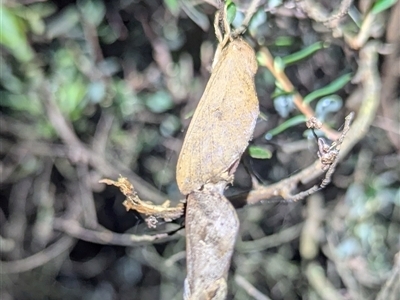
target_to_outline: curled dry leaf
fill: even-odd
[[[112,185],[118,187],[122,193],[127,197],[123,203],[127,210],[134,210],[146,216],[146,222],[149,228],[155,228],[157,223],[158,218],[164,219],[164,221],[169,222],[182,216],[183,215],[184,205],[183,203],[179,203],[176,207],[170,207],[170,201],[166,200],[162,205],[156,205],[148,201],[141,200],[134,189],[133,185],[129,182],[127,178],[120,176],[117,182],[109,179],[104,179],[100,180],[100,183],[104,183],[108,185]]]
[[[184,299],[215,299],[213,300],[225,299],[227,292],[226,280],[239,226],[239,221],[235,209],[227,199],[221,193],[209,191],[209,193],[199,192],[195,192],[188,195],[188,201],[189,205],[186,212],[187,258],[187,277],[185,281],[185,292]],[[188,220],[202,220],[203,224],[198,224],[194,222],[188,222]]]

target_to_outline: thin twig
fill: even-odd
[[[144,235],[140,236],[131,234],[122,234],[104,230],[105,231],[100,231],[87,229],[83,228],[78,222],[74,220],[70,220],[56,219],[54,223],[54,229],[60,231],[64,232],[70,236],[76,238],[94,243],[106,245],[131,246],[136,246],[140,245],[153,243],[158,242],[166,242],[167,240],[174,239],[178,237],[178,235],[170,235],[167,233],[163,233],[152,235]]]
[[[75,244],[75,239],[68,236],[64,236],[54,243],[43,250],[31,256],[19,260],[3,262],[5,261],[0,261],[0,274],[5,274],[26,272],[43,265],[47,263],[60,255],[71,248]]]
[[[385,123],[391,123],[390,120],[392,120],[394,125],[392,126],[396,126],[397,132],[386,129],[386,132],[391,142],[397,149],[398,153],[400,153],[400,125],[399,127],[400,117],[399,113],[400,109],[398,87],[398,83],[400,79],[400,32],[399,28],[400,12],[400,1],[398,1],[393,8],[388,23],[387,27],[386,42],[390,44],[392,48],[390,53],[384,57],[381,74],[382,78],[381,101],[382,112],[384,117]]]
[[[98,226],[98,222],[97,215],[94,198],[93,197],[93,192],[89,184],[90,176],[87,164],[78,164],[77,169],[77,173],[78,183],[74,182],[75,187],[79,192],[79,197],[81,204],[83,215],[83,223],[85,227],[93,229]]]
[[[257,289],[248,281],[242,276],[240,275],[235,275],[235,280],[236,284],[244,289],[247,293],[250,296],[257,300],[269,300],[272,299],[262,293]]]
[[[312,262],[307,265],[305,273],[310,284],[322,299],[327,300],[344,300],[345,298],[341,295],[339,291],[336,290],[333,284],[329,281],[324,272],[322,266],[314,262]]]
[[[233,37],[236,37],[242,34],[246,31],[251,20],[253,16],[256,12],[258,7],[259,7],[262,0],[252,0],[247,10],[246,11],[245,17],[242,23],[232,34]]]
[[[356,117],[341,146],[339,154],[338,154],[340,162],[351,150],[366,134],[376,115],[377,108],[379,104],[379,99],[381,83],[377,67],[378,61],[378,50],[381,44],[375,41],[371,41],[364,46],[360,53],[360,57],[358,74],[356,79],[360,80],[364,89],[364,97]],[[261,185],[249,192],[230,197],[236,207],[240,207],[249,204],[253,204],[266,199],[271,199],[275,197],[281,197],[285,199],[291,199],[293,191],[299,183],[306,184],[320,176],[323,172],[321,166],[321,162],[318,160],[312,164],[312,165],[291,177],[266,187]],[[313,188],[317,190],[319,186]]]
[[[248,241],[238,241],[236,248],[237,252],[242,253],[252,253],[264,251],[270,248],[277,247],[285,243],[288,243],[299,238],[304,224],[300,223],[295,225],[288,228],[283,229],[277,233],[273,234],[260,238],[256,240]]]
[[[319,245],[321,238],[321,236],[325,214],[324,205],[324,199],[321,193],[316,193],[307,198],[307,207],[306,218],[304,222],[301,233],[300,238],[300,243],[299,247],[301,256],[304,260],[310,261],[316,258],[319,252]]]
[[[331,147],[327,150],[325,154],[320,156],[320,161],[322,165],[322,170],[324,170],[328,167],[325,177],[320,185],[316,185],[307,190],[292,196],[291,201],[298,201],[314,193],[319,190],[324,188],[331,182],[331,178],[334,172],[339,161],[339,155],[341,146],[350,128],[351,121],[352,121],[354,116],[354,112],[351,112],[346,118],[344,128],[341,135],[338,140],[332,143]],[[327,161],[324,161],[324,157],[326,154],[328,158]]]
[[[279,83],[282,88],[285,92],[293,94],[293,101],[299,111],[309,119],[315,116],[313,109],[307,104],[303,101],[303,97],[297,92],[294,86],[286,75],[284,71],[277,68],[275,66],[273,57],[269,50],[265,47],[262,47],[259,52],[260,58],[260,65],[267,67],[272,74]],[[322,124],[321,129],[330,140],[335,140],[339,137],[339,133],[329,128],[326,124]]]
[[[51,184],[51,175],[53,167],[53,160],[46,157],[43,161],[43,168],[39,176],[35,180],[33,189],[34,193],[31,197],[31,199],[36,199],[37,211],[35,220],[32,231],[31,248],[37,251],[46,247],[53,237],[52,225],[55,213],[54,206],[55,194],[56,190],[54,185]]]
[[[347,44],[353,49],[357,50],[363,47],[371,36],[373,31],[373,27],[377,25],[378,16],[370,10],[365,16],[363,20],[359,31],[355,36],[353,32],[348,32],[346,27],[337,26],[336,20],[344,15],[352,4],[352,0],[342,0],[339,7],[338,11],[330,15],[326,9],[316,1],[312,0],[302,0],[295,3],[312,19],[323,24],[333,31],[334,36],[343,36]]]
[[[53,96],[49,90],[48,84],[44,84],[42,87],[41,92],[43,96],[45,109],[48,117],[53,126],[64,143],[69,146],[68,157],[74,162],[87,162],[105,176],[110,177],[116,177],[120,174],[125,174],[138,190],[138,192],[146,198],[151,199],[156,202],[161,201],[166,197],[162,193],[150,184],[145,181],[140,177],[132,172],[128,167],[111,158],[107,160],[100,154],[83,144],[76,135],[71,124],[66,119],[61,112]]]
[[[376,300],[381,300],[396,299],[400,293],[400,252],[399,252],[395,255],[394,260],[394,262],[391,274],[384,285],[383,286],[381,290],[378,294],[376,298]]]
[[[318,22],[322,23],[326,26],[331,29],[337,26],[337,20],[341,18],[346,15],[349,9],[352,4],[353,0],[342,0],[337,10],[336,10],[330,15],[327,10],[321,5],[317,1],[309,0],[303,0],[301,1],[296,1],[297,5],[311,18]]]

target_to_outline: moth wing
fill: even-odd
[[[242,55],[224,55],[222,60],[217,63],[208,82],[204,93],[197,107],[190,124],[179,157],[177,167],[177,183],[182,193],[186,194],[198,189],[207,182],[218,182],[223,180],[222,176],[240,157],[245,150],[252,135],[259,112],[258,101],[254,84],[254,75],[244,64],[247,58]],[[255,61],[253,50],[250,54]],[[228,46],[227,51],[231,51]]]

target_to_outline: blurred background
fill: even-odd
[[[210,0],[134,0],[104,1],[100,0],[58,1],[34,0],[14,1],[6,0],[1,3],[0,32],[0,153],[1,157],[0,206],[0,298],[4,300],[21,299],[182,299],[185,270],[185,242],[182,218],[171,223],[160,222],[156,229],[148,229],[141,215],[122,207],[123,195],[115,188],[97,182],[103,178],[117,179],[120,174],[127,177],[143,199],[159,204],[169,198],[174,205],[182,199],[175,181],[175,166],[186,128],[208,80],[217,43],[212,23],[218,2]],[[355,77],[359,69],[369,67],[376,71],[375,84],[379,87],[378,108],[370,127],[360,133],[361,140],[339,165],[328,187],[302,201],[291,203],[270,199],[238,209],[241,231],[233,258],[229,281],[229,299],[375,299],[385,283],[396,270],[395,255],[400,249],[399,84],[400,6],[397,1],[384,0],[356,1],[291,1],[261,0],[245,36],[255,49],[267,46],[275,58],[275,65],[283,69],[294,86],[314,110],[317,117],[333,129],[340,129],[347,114],[353,110],[360,117],[369,87],[358,83]],[[266,186],[284,179],[309,166],[317,159],[317,145],[304,123],[305,118],[293,103],[293,95],[285,91],[266,68],[261,65],[255,78],[261,111],[249,153],[244,156],[229,194],[251,190],[251,176]],[[371,42],[392,43],[375,62],[362,56],[363,46]],[[349,15],[335,17],[340,20],[333,26],[315,18],[315,11],[334,15],[342,2],[349,2]],[[237,1],[233,26],[239,27],[251,1]],[[367,36],[355,47],[347,37],[366,32]]]

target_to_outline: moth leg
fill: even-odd
[[[240,159],[239,159],[235,161],[226,171],[221,174],[221,178],[226,182],[230,184],[232,184],[234,179],[234,173],[235,173],[238,166],[240,162]]]
[[[230,25],[227,18],[227,5],[223,3],[223,7],[220,8],[216,13],[214,21],[214,26],[215,34],[222,48],[225,46],[228,41],[232,39],[231,36],[231,30]]]
[[[215,34],[220,44],[223,40],[223,35],[219,23],[220,25],[221,12],[222,11],[218,10],[215,15],[214,24],[214,26]]]

